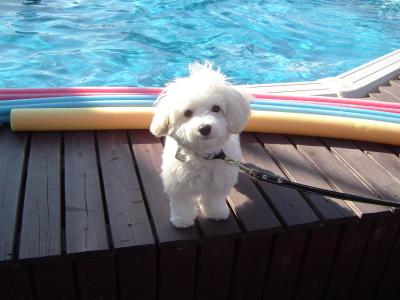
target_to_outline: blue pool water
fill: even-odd
[[[101,1],[95,0],[68,0],[46,1],[13,0],[0,2],[0,87],[104,86],[159,86],[176,77],[187,74],[187,64],[194,61],[210,60],[219,65],[235,84],[266,83],[311,80],[336,75],[400,47],[400,0],[288,0],[284,1],[228,0],[168,0],[152,1],[116,0]]]

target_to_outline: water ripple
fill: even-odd
[[[213,60],[236,83],[240,84],[311,80],[338,74],[400,47],[400,33],[398,26],[400,19],[400,0],[358,0],[342,1],[302,0],[294,1],[230,0],[170,0],[160,1],[112,0],[105,2],[94,0],[65,0],[51,1],[0,1],[0,54],[0,87],[34,87],[100,85],[116,86],[121,85],[159,86],[176,77],[187,73],[187,64],[194,61]]]

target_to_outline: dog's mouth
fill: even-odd
[[[211,136],[207,136],[201,137],[201,139],[200,140],[204,142],[216,142],[220,139],[216,136],[213,136],[209,135]]]

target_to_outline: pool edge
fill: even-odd
[[[376,91],[378,87],[386,83],[393,78],[400,76],[400,49],[391,52],[341,74],[335,77],[330,77],[324,78],[314,81],[294,82],[271,84],[241,85],[253,93],[265,93],[288,94],[310,96],[329,96],[353,98],[359,98],[368,96],[368,93]]]

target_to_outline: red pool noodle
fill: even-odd
[[[74,94],[68,93],[70,94],[24,94],[26,95],[21,94],[17,95],[13,94],[6,94],[0,95],[0,100],[10,100],[25,99],[46,98],[50,97],[79,96],[99,96],[103,95],[106,96],[111,94],[96,93],[78,93]],[[341,103],[335,103],[312,101],[301,101],[295,100],[297,101],[287,100],[277,100],[282,101],[303,103],[325,105],[329,106],[330,105],[336,106],[357,108],[371,110],[388,112],[400,114],[400,108],[389,108],[370,106],[360,105]],[[118,95],[133,95],[126,93],[118,93]],[[270,100],[276,100],[275,98]],[[137,94],[140,95],[142,94]],[[156,95],[158,94],[153,94]]]
[[[268,94],[251,94],[255,97],[259,99],[278,100],[289,100],[306,102],[333,103],[338,103],[354,105],[371,106],[376,107],[391,108],[400,109],[400,103],[394,103],[377,101],[369,100],[364,100],[348,98],[323,97],[319,96],[298,96],[290,95]]]
[[[103,96],[112,95],[116,94],[85,93],[69,94],[30,94],[22,95],[24,94],[16,95],[9,95],[11,94],[0,95],[0,100],[8,100],[27,99],[44,98],[48,97],[79,96],[98,96],[105,95]],[[285,100],[277,100],[278,101],[295,102],[299,103],[312,104],[316,104],[329,106],[330,105],[335,106],[357,108],[371,110],[388,112],[400,114],[400,109],[394,108],[389,108],[370,106],[360,105],[341,103],[335,103],[312,101],[297,101],[289,100],[283,99]],[[134,95],[132,94],[122,93],[118,93],[118,95]],[[144,95],[142,94],[136,94],[139,95]],[[277,99],[270,99],[275,100]],[[153,94],[156,95],[158,94]]]
[[[372,106],[367,106],[351,104],[339,103],[317,102],[319,101],[298,101],[280,100],[283,101],[288,102],[292,102],[308,104],[314,104],[330,106],[338,106],[343,107],[356,108],[370,110],[381,111],[395,113],[400,114],[400,108],[388,108]]]
[[[163,90],[162,88],[140,87],[68,87],[66,88],[20,88],[0,89],[0,95],[7,95],[10,97],[16,97],[16,95],[23,95],[27,99],[26,95],[32,95],[39,94],[53,97],[57,96],[61,94],[65,95],[80,94],[117,94],[121,93],[132,94],[158,94]],[[376,101],[353,99],[328,97],[312,96],[278,95],[280,94],[252,94],[255,98],[264,99],[289,100],[308,101],[325,102],[336,103],[336,102],[349,104],[368,105],[382,107],[400,108],[400,103],[391,103]]]
[[[60,97],[77,96],[100,96],[121,95],[154,95],[156,96],[160,94],[158,93],[145,93],[147,94],[139,93],[53,93],[39,94],[41,93],[33,94],[1,94],[0,92],[0,101],[3,100],[12,100],[25,99],[46,98]]]
[[[66,88],[12,88],[0,89],[0,95],[3,94],[57,94],[94,93],[138,93],[145,94],[149,93],[152,94],[156,94],[160,93],[163,89],[162,88],[158,88],[126,87],[68,87]]]

